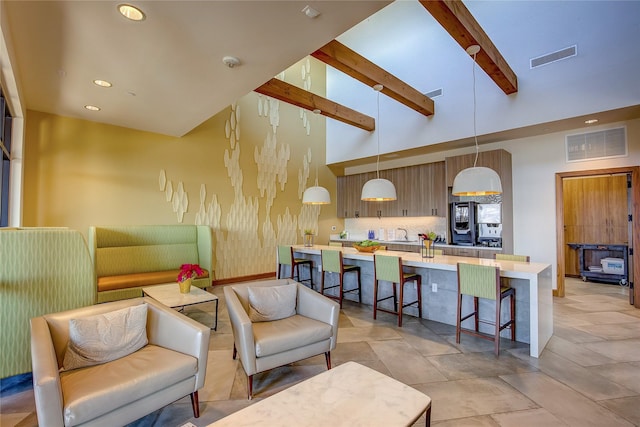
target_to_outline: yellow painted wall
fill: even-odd
[[[275,270],[275,244],[280,243],[302,243],[302,229],[317,229],[317,242],[327,242],[333,224],[341,231],[343,222],[336,217],[336,178],[325,165],[325,118],[251,92],[182,138],[178,138],[31,111],[27,113],[26,127],[23,225],[28,226],[67,226],[85,233],[90,225],[179,224],[180,212],[174,212],[181,182],[188,199],[188,207],[182,218],[182,224],[200,223],[212,225],[215,241],[216,275],[218,279],[264,273]],[[325,94],[325,67],[314,59],[304,59],[278,77],[298,86],[313,84],[313,93]],[[319,184],[330,191],[333,204],[322,206],[301,205],[302,191],[314,183],[317,164]],[[169,184],[173,192],[165,191]],[[167,202],[167,193],[173,197]]]

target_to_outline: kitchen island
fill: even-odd
[[[392,251],[381,251],[377,253],[402,257],[406,271],[419,273],[422,277],[423,318],[452,325],[456,325],[457,293],[457,262],[495,266],[499,266],[501,277],[510,279],[511,286],[516,289],[516,341],[530,344],[530,355],[535,358],[540,355],[553,332],[552,268],[549,264],[519,262],[455,256],[437,255],[433,258],[423,258],[419,253]],[[320,253],[321,249],[342,250],[345,263],[361,266],[362,272],[362,304],[373,305],[373,254],[359,252],[354,248],[315,245],[310,247],[295,245],[294,250],[296,256],[314,260],[314,282],[319,290],[321,260]],[[480,300],[481,318],[491,318],[486,313],[492,314],[494,302]],[[414,285],[407,285],[405,298],[410,301],[415,295]],[[345,288],[353,287],[355,278],[348,274],[345,278]],[[472,302],[470,298],[465,299],[463,312],[471,310]],[[417,309],[407,308],[404,314],[417,316]],[[491,333],[492,326],[481,324],[481,331]],[[330,284],[337,283],[337,276],[332,277],[328,275],[326,281]],[[469,319],[462,325],[470,328],[473,320]],[[508,303],[502,307],[504,316],[508,310]],[[509,330],[504,330],[503,337],[509,337]]]

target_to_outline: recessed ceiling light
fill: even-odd
[[[84,108],[91,111],[100,111],[101,109],[99,107],[92,105],[85,105]]]
[[[598,119],[588,119],[590,120],[585,120],[585,124],[593,124],[598,122]]]
[[[127,4],[118,4],[118,10],[122,15],[128,19],[135,21],[141,21],[145,19],[145,14],[142,10],[134,6]]]
[[[112,84],[109,82],[104,80],[96,79],[92,82],[98,86],[107,88],[112,87]]]

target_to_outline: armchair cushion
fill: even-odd
[[[63,362],[63,369],[68,370],[95,365],[115,360],[128,355],[144,347],[148,343],[146,330],[147,314],[147,304],[141,304],[109,312],[69,319],[69,340]]]
[[[260,287],[248,287],[249,311],[249,316],[252,322],[263,322],[274,321],[287,318],[296,314],[297,285],[294,283],[280,286]]]
[[[194,357],[154,345],[149,345],[126,357],[96,366],[64,372],[59,376],[65,399],[64,415],[65,425],[78,425],[95,419],[134,402],[159,390],[167,389],[189,377],[193,378],[198,369],[198,360]]]
[[[253,331],[255,343],[255,353],[257,357],[263,357],[283,352],[302,347],[329,339],[332,335],[332,325],[299,315],[295,315],[285,319],[269,322],[261,322],[253,324]]]

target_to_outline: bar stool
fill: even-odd
[[[497,260],[504,260],[520,262],[530,262],[530,256],[520,255],[495,253],[494,255],[494,259]]]
[[[362,303],[361,284],[361,270],[359,266],[353,265],[345,265],[343,262],[342,252],[338,250],[321,250],[322,273],[321,278],[321,286],[320,293],[330,298],[338,300],[340,304],[340,308],[342,308],[342,303],[345,293],[358,292],[358,302]],[[355,272],[357,275],[357,287],[349,290],[344,290],[344,274],[350,272]],[[332,272],[339,274],[339,284],[331,286],[325,287],[325,273]],[[331,295],[325,295],[324,290],[335,288],[339,288],[339,296]]]
[[[422,317],[421,277],[418,273],[407,273],[403,272],[402,261],[401,257],[374,254],[374,277],[373,318],[376,320],[377,310],[397,315],[398,317],[398,327],[402,327],[402,318],[403,308],[412,305],[417,304],[418,312],[418,317]],[[408,303],[404,303],[404,283],[416,281],[417,285],[417,300]],[[378,295],[379,281],[387,281],[392,283],[393,295],[378,299]],[[393,297],[395,311],[378,307],[378,303]],[[399,284],[399,296],[395,285]]]
[[[494,253],[494,260],[501,260],[521,262],[530,262],[530,256],[521,255],[507,254]],[[503,287],[510,287],[510,279],[508,278],[501,277],[501,283]]]
[[[497,358],[499,354],[500,332],[506,328],[511,328],[511,340],[515,341],[516,322],[515,317],[515,288],[501,286],[499,267],[461,263],[457,263],[458,285],[458,298],[456,332],[456,343],[460,343],[460,332],[494,341],[494,352]],[[479,319],[478,298],[490,299],[495,301],[495,322],[484,321]],[[500,320],[502,301],[506,297],[511,297],[510,312],[510,320],[501,325]],[[473,297],[474,311],[462,317],[462,295],[468,295]],[[479,332],[479,322],[496,325],[494,335],[489,335]],[[461,322],[473,316],[475,323],[475,330],[462,329]]]
[[[314,289],[313,280],[313,261],[305,258],[295,258],[293,252],[293,246],[285,245],[279,245],[277,249],[278,253],[278,273],[277,278],[281,279],[281,270],[284,265],[290,265],[290,274],[289,278],[296,280],[301,283],[308,282],[311,289]],[[300,265],[306,265],[309,267],[309,279],[300,279]],[[297,274],[297,280],[294,276],[294,270]]]

